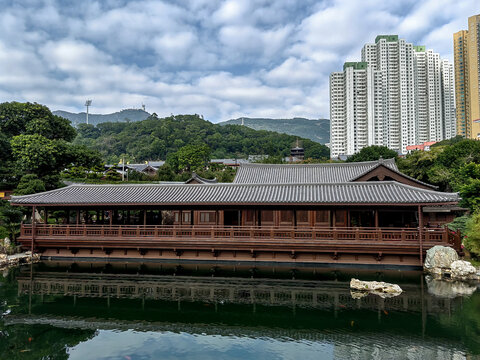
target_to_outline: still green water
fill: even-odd
[[[301,359],[480,359],[480,292],[473,286],[430,281],[418,272],[394,271],[375,272],[316,269],[257,268],[234,266],[155,264],[85,264],[40,263],[33,266],[23,266],[6,272],[0,282],[0,359]],[[348,287],[351,276],[366,280],[378,280],[398,283],[405,290],[400,296],[386,299],[371,295],[359,299],[353,298]],[[466,295],[455,295],[460,291]]]

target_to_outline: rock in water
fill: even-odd
[[[427,251],[424,265],[424,269],[430,272],[435,273],[442,269],[450,269],[452,263],[458,260],[458,255],[456,251],[452,248],[443,246],[435,246]]]
[[[453,262],[452,261],[450,274],[452,279],[476,279],[476,276],[477,270],[472,264],[467,261],[459,260]]]
[[[387,294],[391,296],[395,296],[402,293],[402,290],[399,285],[382,282],[370,281],[363,281],[353,278],[352,277],[350,284],[350,288],[356,290],[360,291],[369,292],[382,296],[382,294]]]

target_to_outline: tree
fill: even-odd
[[[7,236],[14,242],[18,233],[18,227],[20,222],[23,215],[22,211],[17,208],[12,207],[7,201],[0,201],[0,233],[2,237]]]
[[[39,104],[11,102],[0,104],[0,162],[0,187],[12,188],[17,186],[22,176],[26,174],[35,174],[45,185],[48,190],[58,187],[61,171],[70,166],[81,166],[90,167],[99,165],[101,158],[99,153],[84,146],[73,145],[69,142],[76,137],[76,131],[70,124],[68,120],[52,114],[47,107]]]
[[[467,207],[474,211],[480,211],[480,164],[470,163],[463,166],[459,169],[457,178],[456,179],[457,187],[459,191],[462,198],[462,204]]]
[[[15,195],[26,195],[45,191],[45,185],[43,181],[38,178],[36,174],[27,174],[22,177],[15,191]]]
[[[174,181],[175,179],[175,173],[172,168],[168,163],[165,163],[164,165],[159,168],[157,172],[156,177],[158,181]]]
[[[467,222],[466,227],[466,232],[464,242],[464,244],[468,251],[469,251],[477,257],[480,257],[480,211],[476,211]]]
[[[59,171],[57,164],[58,150],[53,141],[48,139],[41,135],[37,134],[33,135],[22,135],[14,136],[11,141],[12,153],[17,165],[23,172],[36,174],[40,177],[49,173]]]
[[[210,160],[210,156],[211,150],[207,145],[188,145],[179,149],[175,156],[178,160],[178,170],[190,172],[192,170],[196,170],[204,168]],[[175,157],[173,155],[170,162],[174,161]]]
[[[0,104],[0,132],[10,137],[23,134],[39,134],[49,139],[63,139],[67,141],[71,141],[76,137],[76,132],[68,120],[52,114],[46,106],[35,103],[24,103],[13,102],[9,103],[4,103]]]
[[[398,155],[396,151],[389,149],[388,147],[382,146],[372,145],[374,146],[369,146],[362,149],[357,153],[351,156],[347,160],[347,162],[352,162],[373,161],[377,160],[381,158],[388,159],[392,158],[397,159]]]

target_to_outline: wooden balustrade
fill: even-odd
[[[167,239],[171,240],[176,239],[187,240],[204,239],[217,242],[232,241],[243,241],[282,240],[294,243],[315,243],[328,241],[349,242],[419,242],[420,233],[418,229],[410,228],[360,228],[356,227],[346,228],[313,227],[309,228],[297,227],[266,227],[214,226],[178,226],[144,225],[140,226],[128,225],[55,225],[35,224],[35,240],[48,239],[56,240],[93,239],[100,241],[106,239],[139,239],[162,240]],[[424,228],[422,240],[426,242],[445,243],[459,247],[459,236],[443,228]],[[22,224],[20,239],[25,241],[32,238],[32,226],[28,224]]]

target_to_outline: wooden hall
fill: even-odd
[[[394,265],[421,266],[426,250],[435,245],[452,246],[459,251],[460,237],[443,226],[454,218],[459,194],[438,192],[431,185],[420,182],[399,172],[393,160],[381,160],[376,162],[285,165],[241,164],[233,183],[84,185],[79,184],[43,193],[12,197],[11,204],[31,207],[36,221],[23,223],[19,240],[25,248],[33,248],[47,258],[63,258],[116,260],[137,259],[141,261],[165,260],[273,263],[363,265]]]

